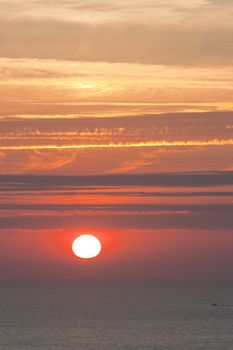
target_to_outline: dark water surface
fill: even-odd
[[[135,350],[139,349],[152,350],[195,350],[199,349],[208,350],[233,350],[233,306],[220,306],[214,307],[210,304],[216,301],[222,304],[233,304],[233,284],[227,283],[191,284],[137,284],[127,285],[118,283],[110,284],[105,283],[89,284],[83,283],[77,284],[65,283],[28,285],[1,285],[0,290],[0,350],[58,350],[62,349],[73,350],[78,349],[97,350]]]

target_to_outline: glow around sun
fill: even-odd
[[[77,257],[85,259],[90,259],[95,257],[100,254],[101,248],[101,244],[99,240],[94,236],[89,234],[85,234],[81,235],[75,239],[72,245],[72,248],[73,252]]]

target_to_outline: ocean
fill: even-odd
[[[23,284],[9,283],[2,284],[0,288],[0,350],[7,350],[170,350],[233,350],[233,344],[233,284],[224,282],[212,283],[201,282],[197,283],[180,282],[168,283],[142,283],[106,282],[92,283],[83,282],[75,283],[67,282]],[[220,306],[212,306],[212,302],[218,302]]]

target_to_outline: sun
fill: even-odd
[[[101,248],[101,244],[99,240],[93,235],[87,234],[83,234],[78,237],[73,241],[72,248],[73,252],[77,257],[85,259],[90,259],[95,257],[100,254]]]

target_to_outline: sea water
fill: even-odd
[[[0,288],[0,350],[7,350],[151,350],[233,350],[233,345],[233,284],[227,283],[152,283],[113,283],[101,282],[94,284],[82,282],[77,283],[57,282],[56,283],[16,284],[2,284]],[[212,306],[212,302],[218,302],[220,306]]]

